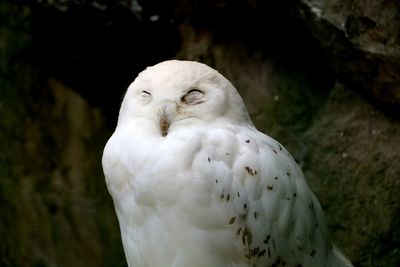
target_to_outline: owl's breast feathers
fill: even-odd
[[[227,128],[219,127],[202,129],[190,128],[170,133],[165,137],[144,138],[133,132],[116,131],[104,150],[103,164],[108,187],[114,200],[121,228],[125,251],[129,262],[134,266],[193,266],[324,266],[333,249],[328,237],[325,223],[319,203],[307,186],[301,171],[288,152],[276,141],[250,127],[233,127]]]

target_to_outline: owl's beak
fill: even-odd
[[[174,103],[176,102],[164,100],[166,101],[163,101],[160,108],[159,117],[159,125],[161,134],[164,138],[168,134],[171,123],[173,119],[173,115],[176,109],[176,104]]]

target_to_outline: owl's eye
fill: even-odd
[[[186,104],[190,105],[194,105],[199,104],[204,102],[203,95],[204,97],[204,93],[200,90],[196,88],[189,90],[183,97],[182,95],[181,101]]]
[[[142,93],[142,95],[146,95],[151,96],[151,93],[147,91],[143,90]]]
[[[142,92],[141,90],[140,97],[141,101],[145,102],[143,103],[147,103],[151,102],[152,98],[152,97],[151,93],[145,90],[143,90]]]

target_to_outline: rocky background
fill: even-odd
[[[105,0],[2,0],[0,7],[0,266],[13,267],[126,266],[112,203],[106,189],[100,163],[103,147],[115,126],[120,102],[128,85],[144,67],[171,58],[198,60],[215,67],[236,85],[247,105],[256,126],[285,145],[302,166],[309,184],[321,202],[329,222],[333,240],[358,267],[400,266],[400,6],[397,0],[337,0],[270,1],[246,0],[227,1]]]

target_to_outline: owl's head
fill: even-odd
[[[241,98],[234,87],[228,80],[215,70],[204,64],[192,61],[171,60],[162,62],[156,65],[147,68],[142,72],[138,76],[135,80],[129,87],[124,98],[119,115],[118,126],[131,123],[139,120],[154,123],[162,136],[167,135],[169,131],[178,127],[182,127],[198,123],[222,123],[227,122],[235,124],[251,124],[246,108]]]

